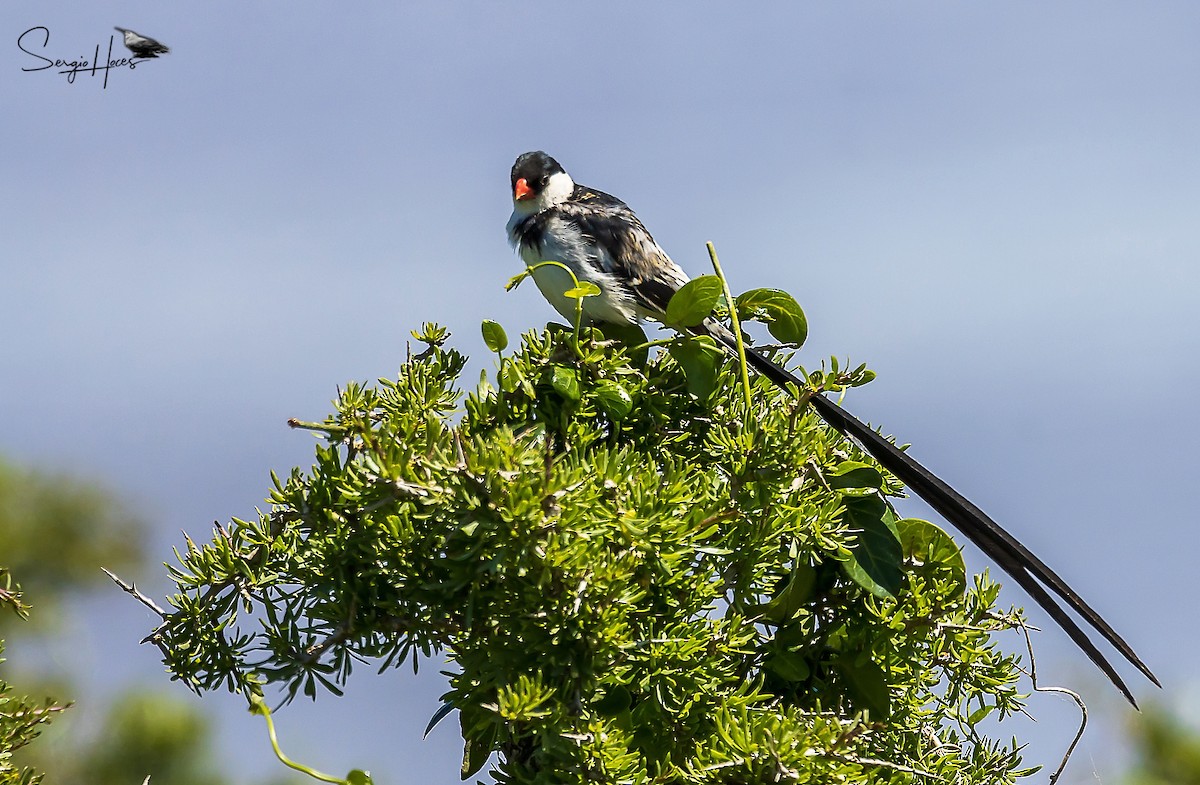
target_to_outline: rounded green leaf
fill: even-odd
[[[769,670],[784,680],[790,682],[796,682],[803,681],[811,675],[811,668],[807,656],[798,652],[783,651],[774,653],[765,660],[764,666]]]
[[[894,516],[879,496],[845,496],[843,500],[844,510],[843,521],[858,533],[857,542],[851,552],[852,558],[841,565],[850,578],[875,596],[883,598],[894,597],[903,584],[903,551],[895,529]]]
[[[679,289],[672,297],[666,309],[665,320],[668,325],[679,327],[691,327],[699,324],[709,317],[719,301],[723,290],[720,280],[716,276],[706,275],[691,280]]]
[[[712,393],[716,386],[719,363],[724,354],[710,339],[692,338],[674,341],[668,347],[668,351],[684,371],[688,389],[691,394],[702,400],[706,400]]]
[[[570,368],[559,366],[554,366],[551,372],[551,386],[561,395],[565,398],[572,401],[578,401],[581,396],[581,392],[576,371]]]
[[[530,399],[534,398],[534,392],[531,384],[518,365],[503,357],[499,374],[499,381],[501,389],[506,393],[512,393],[519,389],[523,390]]]
[[[373,785],[373,780],[368,772],[356,769],[349,772],[344,781],[350,785]]]
[[[565,291],[563,296],[574,299],[581,299],[585,297],[602,295],[601,289],[595,284],[589,281],[580,281],[578,286]]]
[[[792,618],[812,597],[816,579],[816,570],[810,565],[804,562],[796,562],[791,573],[772,599],[763,607],[762,616],[769,621],[780,623]]]
[[[967,585],[965,564],[961,550],[949,534],[936,525],[924,520],[912,518],[898,520],[897,527],[904,556],[915,565],[919,566],[935,564],[940,565],[950,570],[954,584],[954,596],[961,596]]]
[[[845,679],[848,693],[855,706],[868,712],[871,720],[886,721],[890,715],[890,691],[887,681],[887,677],[882,667],[869,658],[863,658],[861,662],[849,657],[843,657],[837,661],[836,667]]]
[[[497,353],[501,352],[507,347],[508,343],[506,333],[501,325],[494,321],[485,319],[482,323],[481,328],[483,338],[488,348],[492,351]]]
[[[595,392],[597,401],[602,409],[614,420],[624,419],[632,410],[633,402],[631,397],[624,387],[618,383],[610,380],[602,380],[596,385]]]
[[[807,321],[803,311],[795,299],[788,293],[777,289],[761,288],[748,291],[735,298],[735,304],[740,320],[760,321],[767,325],[769,332],[778,340],[784,343],[800,345],[806,340],[808,331]]]
[[[838,490],[853,489],[869,489],[878,490],[883,487],[883,477],[876,467],[865,463],[853,461],[844,461],[825,476],[831,488]]]

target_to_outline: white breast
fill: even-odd
[[[601,295],[583,299],[584,321],[606,323],[635,323],[638,319],[631,294],[619,280],[604,270],[606,260],[598,257],[604,252],[580,232],[577,227],[565,221],[551,219],[547,226],[540,251],[532,246],[522,245],[519,250],[522,260],[531,267],[545,261],[556,261],[570,269],[580,281],[589,281],[601,289]],[[575,285],[567,271],[556,265],[544,265],[534,270],[533,277],[541,293],[561,315],[573,324],[575,316],[576,300],[563,294]]]

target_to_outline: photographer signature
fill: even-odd
[[[103,86],[106,90],[110,70],[128,69],[133,70],[145,59],[125,57],[114,59],[112,53],[114,36],[110,36],[107,55],[102,64],[100,53],[100,44],[96,45],[93,57],[90,61],[84,56],[73,59],[62,59],[48,57],[31,50],[36,46],[36,38],[41,37],[40,49],[45,50],[49,42],[50,30],[42,25],[28,29],[18,37],[17,43],[20,50],[42,62],[42,65],[21,68],[25,72],[34,72],[55,68],[58,74],[65,75],[68,83],[73,84],[79,74],[90,74],[93,78],[102,72],[104,81]]]

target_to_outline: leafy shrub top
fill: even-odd
[[[206,545],[188,541],[173,574],[178,586],[167,621],[152,635],[173,675],[199,691],[223,687],[253,694],[265,684],[315,697],[320,687],[336,693],[357,663],[386,670],[442,654],[454,669],[439,718],[457,709],[465,741],[464,778],[501,753],[494,774],[501,782],[742,783],[777,782],[1007,782],[1023,774],[1016,746],[987,739],[975,727],[985,716],[1019,710],[1017,659],[996,651],[989,634],[1018,621],[993,609],[999,587],[984,577],[968,578],[955,544],[935,525],[896,517],[887,499],[902,490],[862,452],[819,421],[805,406],[759,380],[747,408],[736,373],[692,342],[652,356],[587,329],[528,333],[510,355],[499,326],[484,327],[488,345],[500,354],[498,371],[464,396],[457,388],[465,360],[442,329],[428,324],[416,336],[426,347],[402,365],[396,379],[345,386],[324,423],[298,424],[323,434],[312,468],[275,479],[270,511],[220,528]],[[817,389],[840,390],[871,379],[864,367],[846,372],[836,364],[810,376]],[[695,363],[712,368],[709,389],[697,388]]]

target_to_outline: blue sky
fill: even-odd
[[[151,551],[165,560],[181,529],[202,538],[213,520],[250,515],[269,489],[268,470],[310,464],[311,438],[285,428],[286,418],[320,419],[340,383],[394,374],[410,329],[429,319],[448,324],[477,371],[488,363],[477,325],[491,317],[515,334],[555,316],[530,285],[506,295],[502,284],[521,268],[502,235],[510,207],[507,172],[516,154],[537,147],[553,153],[579,181],[622,196],[686,270],[705,273],[704,241],[713,240],[736,290],[768,285],[791,291],[807,310],[812,332],[803,363],[834,354],[872,365],[879,380],[849,397],[847,407],[890,432],[1056,567],[1137,649],[1169,688],[1160,697],[1179,706],[1196,697],[1197,626],[1189,592],[1195,560],[1193,446],[1200,438],[1192,407],[1199,375],[1200,7],[1189,3],[632,3],[320,4],[151,3],[125,0],[100,7],[11,1],[0,7],[0,209],[0,452],[33,466],[76,471],[110,484],[155,523]],[[419,740],[442,688],[430,666],[416,680],[402,671],[353,679],[347,699],[292,706],[279,717],[285,747],[328,772],[370,767],[381,784],[458,782],[454,722]],[[95,695],[131,682],[166,683],[154,651],[136,644],[152,620],[117,594],[80,614],[56,660],[88,676]],[[1078,687],[1100,719],[1068,771],[1071,782],[1114,777],[1123,709],[1064,635],[1049,629],[1037,638],[1042,679]],[[161,60],[69,84],[15,45],[27,28],[49,27],[48,56],[69,59],[107,45],[114,24],[135,29],[173,47]],[[221,720],[220,741],[232,767],[249,777],[274,770],[260,723],[228,695],[203,700]],[[1030,705],[1042,723],[1007,730],[1029,740],[1029,760],[1053,764],[1069,739],[1070,704],[1045,696]],[[162,571],[134,577],[160,595],[168,589]],[[1159,697],[1130,673],[1139,697]]]

